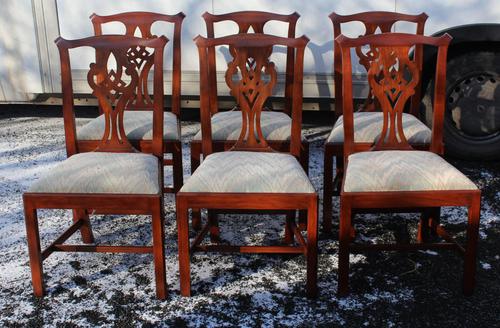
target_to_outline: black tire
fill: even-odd
[[[500,53],[483,51],[477,52],[468,52],[452,58],[448,61],[447,70],[446,107],[444,125],[444,138],[446,154],[457,158],[472,160],[500,160]],[[428,125],[432,123],[432,103],[434,87],[434,81],[430,81],[423,99],[423,103],[425,110],[424,116]]]

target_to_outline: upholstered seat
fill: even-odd
[[[124,112],[124,125],[125,131],[129,140],[152,140],[153,111],[139,111],[129,110]],[[77,140],[101,140],[103,136],[105,124],[105,119],[103,114],[94,119],[82,127],[77,129]],[[164,140],[179,140],[178,124],[176,115],[170,112],[164,112]]]
[[[296,158],[291,155],[278,153],[235,151],[212,153],[205,159],[181,189],[180,192],[227,192],[284,193],[314,193],[314,189],[306,174]]]
[[[53,168],[31,186],[28,192],[33,193],[106,193],[129,194],[155,194],[159,192],[160,185],[159,180],[158,159],[154,155],[139,153],[122,153],[88,152],[73,155]]]
[[[358,112],[354,114],[354,141],[360,143],[372,143],[378,138],[382,130],[383,124],[383,112]],[[423,123],[411,114],[403,113],[403,127],[405,136],[410,144],[429,144],[431,140],[431,130]],[[336,122],[327,140],[327,143],[343,143],[344,139],[343,116],[340,116]]]
[[[212,140],[222,141],[229,140],[238,140],[242,124],[242,115],[240,111],[234,110],[233,111],[219,112],[213,115],[211,119]],[[262,111],[261,116],[261,126],[264,137],[267,141],[274,141],[289,140],[291,131],[291,118],[286,114],[282,112],[270,111]],[[201,130],[192,138],[195,140],[201,140]]]
[[[348,161],[348,166],[345,175],[344,192],[372,192],[395,191],[421,191],[472,190],[477,189],[476,185],[463,174],[437,154],[426,151],[373,151],[369,152],[361,152],[350,155]]]

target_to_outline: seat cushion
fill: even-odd
[[[367,151],[353,154],[349,156],[347,169],[345,174],[344,191],[349,192],[401,191],[422,191],[473,190],[477,188],[471,180],[437,154],[426,151]]]
[[[124,125],[125,131],[129,140],[152,140],[153,112],[151,111],[137,111],[127,110],[124,115]],[[101,140],[103,136],[105,125],[105,119],[104,114],[94,119],[82,127],[77,129],[77,140]],[[170,112],[164,112],[164,140],[179,140],[178,121],[176,115]]]
[[[156,194],[160,191],[159,180],[158,159],[151,154],[135,153],[121,153],[87,152],[73,155],[56,166],[44,175],[29,188],[28,192],[39,193],[108,193],[131,194]]]
[[[383,127],[383,112],[358,112],[354,114],[354,141],[360,143],[373,143],[379,137]],[[432,132],[427,126],[411,114],[403,113],[403,128],[405,136],[409,143],[414,144],[429,144],[431,140]],[[336,122],[327,140],[327,143],[343,143],[344,139],[343,116],[340,116]]]
[[[212,140],[222,141],[231,140],[238,140],[241,131],[242,119],[242,115],[240,111],[235,110],[233,111],[220,112],[213,115],[211,119]],[[276,141],[289,140],[291,133],[291,119],[286,113],[271,111],[262,111],[261,116],[261,127],[264,138],[268,141]],[[202,135],[200,130],[193,138],[195,140],[202,140]]]
[[[182,192],[237,192],[260,193],[313,193],[314,189],[306,174],[296,158],[288,154],[238,151],[229,151],[210,154],[200,165],[180,190]]]

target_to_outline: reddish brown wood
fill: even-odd
[[[182,12],[175,15],[170,15],[148,12],[128,12],[105,16],[101,16],[93,13],[90,18],[94,28],[94,35],[103,35],[102,31],[103,25],[114,22],[118,22],[124,25],[125,29],[125,35],[134,36],[136,32],[139,32],[140,36],[147,39],[155,37],[152,33],[151,28],[155,22],[163,22],[173,25],[173,33],[171,37],[173,50],[172,63],[172,73],[171,110],[178,118],[178,124],[177,128],[180,136],[181,82],[181,35],[182,23],[185,16]],[[127,55],[130,61],[139,66],[139,82],[135,94],[134,100],[127,105],[127,110],[151,110],[153,101],[148,90],[148,77],[153,64],[151,53],[144,47],[142,46],[135,49],[130,49]],[[172,166],[173,170],[173,188],[169,187],[164,187],[164,192],[176,192],[183,186],[182,149],[182,145],[180,140],[165,140],[163,152],[166,154],[172,154],[172,162],[165,162],[165,166]],[[151,140],[130,140],[131,144],[142,152],[151,152]],[[79,140],[79,152],[95,149],[95,141]]]
[[[217,193],[195,192],[181,192],[176,194],[181,295],[190,296],[190,274],[189,263],[190,253],[197,251],[207,251],[253,253],[302,253],[306,255],[307,263],[307,296],[314,297],[317,293],[317,193],[241,193],[221,192]],[[233,141],[234,145],[228,147],[228,151],[235,150],[251,152],[259,151],[263,152],[276,151],[270,147],[260,130],[260,117],[266,98],[270,96],[275,82],[276,71],[273,63],[269,61],[273,46],[279,45],[295,49],[292,107],[292,126],[290,146],[287,150],[292,155],[299,159],[301,148],[301,128],[303,56],[308,39],[304,37],[298,38],[284,38],[256,33],[254,34],[241,34],[217,38],[205,38],[198,36],[195,40],[198,47],[200,59],[200,93],[202,124],[202,151],[205,158],[214,151],[211,130],[211,91],[209,87],[211,64],[209,60],[209,50],[222,45],[228,46],[233,57],[226,75],[226,80],[242,112],[242,132],[238,140]],[[289,214],[286,223],[286,243],[292,243],[294,235],[300,246],[250,246],[228,245],[200,245],[205,235],[211,232],[212,237],[218,237],[218,231],[210,231],[216,227],[216,214],[222,210],[232,212],[236,210],[251,211],[276,211]],[[190,247],[189,242],[188,208],[200,209],[207,208],[209,212],[209,221]],[[297,210],[307,210],[307,242],[300,234],[291,215]],[[241,74],[236,78],[233,73],[237,71]],[[270,78],[263,78],[266,73]]]
[[[465,295],[471,295],[474,285],[481,190],[406,191],[396,192],[347,192],[342,185],[339,241],[339,276],[338,295],[345,296],[349,291],[348,283],[349,273],[349,252],[367,249],[384,250],[405,250],[435,248],[450,248],[464,254],[464,276],[463,287]],[[401,124],[400,114],[404,105],[415,90],[420,72],[417,65],[412,66],[408,53],[410,48],[416,45],[437,47],[438,59],[436,65],[436,77],[432,137],[429,151],[442,155],[442,137],[446,72],[446,54],[451,37],[446,34],[440,37],[428,37],[417,35],[394,33],[379,34],[352,39],[341,35],[335,40],[341,49],[342,59],[344,134],[344,167],[349,171],[349,156],[358,151],[354,143],[352,81],[351,50],[367,44],[373,51],[373,56],[368,73],[370,86],[384,113],[383,138],[367,151],[390,150],[413,150],[406,141]],[[416,244],[351,245],[352,217],[356,212],[404,211],[405,207],[407,212],[423,213]],[[439,208],[444,206],[464,206],[469,208],[469,223],[467,229],[467,242],[465,249],[450,236],[439,223]],[[448,243],[430,243],[426,241],[430,228],[437,235],[443,238]],[[399,71],[404,71],[407,75],[403,76]]]
[[[361,22],[365,28],[364,36],[380,33],[390,33],[396,23],[401,22],[415,23],[415,34],[423,35],[426,21],[428,17],[424,12],[418,15],[411,15],[392,12],[374,11],[372,12],[365,12],[349,15],[340,15],[334,12],[329,15],[333,25],[334,39],[341,35],[343,26],[357,22]],[[332,223],[332,196],[339,196],[343,175],[343,144],[327,143],[325,144],[324,161],[324,169],[323,220],[323,232],[331,233]],[[335,98],[335,115],[337,119],[342,115],[342,61],[340,48],[334,40],[334,78]],[[357,54],[359,62],[368,72],[374,55],[373,49],[367,51],[360,47],[356,47],[353,51]],[[421,88],[421,80],[419,79],[411,99],[410,113],[419,118],[419,111]],[[369,91],[361,111],[371,111],[380,110],[380,106],[375,98],[370,86]],[[422,60],[423,46],[417,45],[414,52],[414,62],[420,72],[422,68]],[[359,143],[355,146],[365,150],[373,146],[372,143]],[[428,149],[428,145],[419,145],[413,144],[413,148]],[[333,170],[334,157],[335,159],[336,171],[334,177]]]
[[[232,22],[238,26],[238,33],[254,33],[261,34],[265,32],[265,27],[267,23],[274,21],[284,22],[288,25],[287,32],[287,38],[295,38],[296,23],[301,15],[295,12],[289,15],[285,15],[267,12],[255,11],[242,11],[224,14],[216,15],[206,12],[201,16],[204,18],[207,30],[207,38],[214,38],[217,23],[224,22]],[[285,107],[284,112],[291,116],[292,111],[293,95],[293,87],[295,52],[293,47],[287,47],[285,90]],[[207,60],[209,65],[208,78],[210,82],[206,87],[209,89],[210,99],[210,113],[212,115],[218,112],[216,65],[215,47],[208,48],[208,56]],[[194,140],[190,142],[191,154],[191,172],[194,172],[199,165],[201,158],[201,141]],[[212,146],[214,150],[219,149],[226,149],[235,145],[235,140],[223,141],[225,140],[212,140]],[[309,153],[309,149],[307,141],[302,141],[301,154],[300,159],[307,171]],[[285,151],[281,147],[289,148],[290,144],[288,140],[280,141],[267,141],[269,147],[278,151]],[[199,211],[195,210],[193,213],[193,227],[198,230],[201,228],[201,220]]]
[[[150,195],[128,194],[26,193],[23,196],[30,262],[34,292],[36,296],[43,296],[44,292],[43,284],[42,261],[55,251],[116,252],[153,253],[154,257],[157,298],[165,299],[167,291],[165,276],[163,215],[163,193],[161,187],[159,193]],[[127,56],[128,51],[140,47],[151,49],[155,70],[152,108],[153,112],[153,137],[151,143],[151,151],[158,159],[158,168],[160,173],[163,167],[163,56],[164,48],[168,40],[164,37],[145,39],[128,36],[98,36],[76,40],[57,39],[56,44],[59,50],[61,62],[63,101],[63,110],[67,151],[69,157],[78,152],[78,142],[76,138],[70,56],[70,49],[85,47],[93,47],[96,53],[96,61],[89,66],[88,82],[98,100],[106,119],[106,125],[103,137],[96,145],[94,151],[117,152],[136,152],[132,145],[128,140],[123,129],[123,113],[129,101],[133,99],[138,80],[140,67],[128,61]],[[124,213],[152,215],[153,246],[105,246],[95,245],[88,214],[88,209],[110,213]],[[40,208],[55,208],[72,209],[74,223],[53,242],[45,251],[41,251],[36,211]],[[85,245],[68,245],[62,244],[79,230]],[[117,65],[116,70],[108,68],[107,60],[112,54],[115,58]],[[158,186],[162,186],[163,178],[161,173],[158,177]]]

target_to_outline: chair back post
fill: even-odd
[[[361,22],[365,28],[364,36],[376,34],[378,29],[382,33],[390,33],[396,22],[408,22],[416,24],[416,35],[423,35],[425,27],[425,23],[428,17],[427,14],[423,13],[416,15],[411,15],[393,12],[377,11],[372,12],[363,12],[350,15],[340,15],[333,12],[328,16],[332,22],[334,37],[333,48],[334,58],[334,77],[335,109],[335,115],[337,119],[342,113],[342,56],[338,45],[335,40],[338,36],[342,34],[342,25],[347,23],[356,22]],[[411,103],[410,109],[410,113],[418,117],[421,91],[421,83],[419,83]],[[361,48],[355,48],[356,52],[360,58],[359,62],[368,72],[370,58],[364,55]],[[422,69],[423,51],[422,46],[416,46],[414,54],[415,58],[420,70]],[[364,110],[375,110],[374,104],[372,103],[373,97],[370,90],[364,106]]]
[[[247,34],[251,27],[256,34],[264,34],[264,25],[271,21],[280,21],[288,24],[287,38],[295,38],[296,24],[300,16],[297,12],[287,15],[258,11],[240,11],[236,12],[216,15],[205,12],[202,16],[205,21],[208,38],[215,38],[215,23],[226,21],[231,21],[238,25],[238,34]],[[292,99],[294,71],[294,61],[295,49],[287,46],[285,87],[285,105],[284,112],[291,116],[292,110]],[[210,48],[208,54],[208,63],[210,66],[209,74],[210,102],[211,111],[212,115],[218,112],[217,91],[216,61],[215,48]]]
[[[103,135],[98,145],[94,151],[113,152],[136,152],[135,148],[129,142],[126,135],[123,122],[124,111],[129,102],[133,101],[139,80],[139,67],[127,55],[130,50],[139,47],[154,49],[153,60],[153,66],[163,68],[163,52],[168,39],[163,36],[159,38],[146,39],[120,35],[102,35],[75,40],[66,40],[60,37],[55,42],[59,50],[61,62],[61,70],[63,98],[63,107],[66,141],[68,156],[74,155],[77,151],[77,139],[74,115],[73,92],[69,50],[84,47],[94,48],[96,55],[95,63],[90,63],[90,69],[87,75],[87,82],[98,100],[99,106],[103,109],[105,124]],[[153,152],[162,158],[163,128],[163,77],[162,70],[155,70],[155,96],[153,128]],[[116,69],[108,68],[108,60],[112,55],[116,62]]]
[[[182,23],[185,17],[185,13],[181,12],[174,15],[169,15],[150,12],[125,12],[117,14],[105,16],[101,16],[94,13],[90,17],[94,30],[94,35],[102,35],[102,25],[108,23],[115,22],[119,22],[124,25],[126,30],[125,35],[134,36],[138,28],[142,37],[147,39],[155,37],[152,33],[151,28],[154,23],[159,21],[169,23],[174,25],[172,41],[173,48],[172,65],[171,111],[179,117],[181,106],[181,37]],[[141,72],[141,80],[138,91],[138,104],[132,109],[151,109],[152,105],[148,99],[148,77],[151,67],[144,66]],[[139,60],[143,58],[140,53],[132,54]]]
[[[438,48],[438,51],[436,67],[433,112],[432,135],[430,150],[441,155],[444,155],[443,131],[445,110],[446,92],[446,70],[448,46],[452,39],[450,35],[446,34],[441,37],[445,40]]]
[[[225,74],[226,82],[230,89],[231,94],[236,100],[241,110],[242,120],[242,127],[238,139],[230,150],[274,152],[266,141],[261,128],[261,114],[266,100],[271,96],[277,80],[277,74],[274,63],[269,60],[274,46],[284,46],[295,50],[294,59],[293,96],[291,138],[290,153],[299,158],[301,142],[302,90],[304,52],[309,39],[304,36],[297,38],[286,38],[256,33],[254,34],[239,34],[217,38],[204,38],[198,35],[194,40],[198,48],[200,59],[200,88],[202,131],[202,149],[205,157],[212,152],[212,144],[210,110],[209,71],[208,50],[219,46],[228,46],[233,59],[228,64],[228,68]]]
[[[335,40],[341,47],[342,58],[344,125],[344,155],[345,161],[354,151],[354,135],[353,122],[354,118],[352,88],[352,67],[350,55],[351,50],[363,46],[369,46],[372,53],[372,58],[368,72],[368,83],[383,112],[383,126],[379,137],[370,150],[413,150],[404,134],[402,122],[403,111],[406,104],[415,91],[421,79],[421,67],[415,62],[417,58],[411,56],[410,50],[412,47],[428,45],[438,47],[438,60],[436,66],[436,80],[434,100],[434,110],[431,145],[430,150],[439,154],[443,154],[443,128],[445,101],[446,63],[447,49],[451,40],[450,36],[446,34],[439,37],[428,37],[419,35],[399,33],[385,33],[355,38],[349,38],[341,35]]]
[[[76,127],[74,109],[74,97],[72,81],[71,64],[69,53],[69,49],[66,45],[65,40],[59,37],[55,41],[58,48],[60,58],[61,68],[62,98],[63,96],[63,113],[66,149],[67,157],[70,157],[78,152],[76,136]]]

